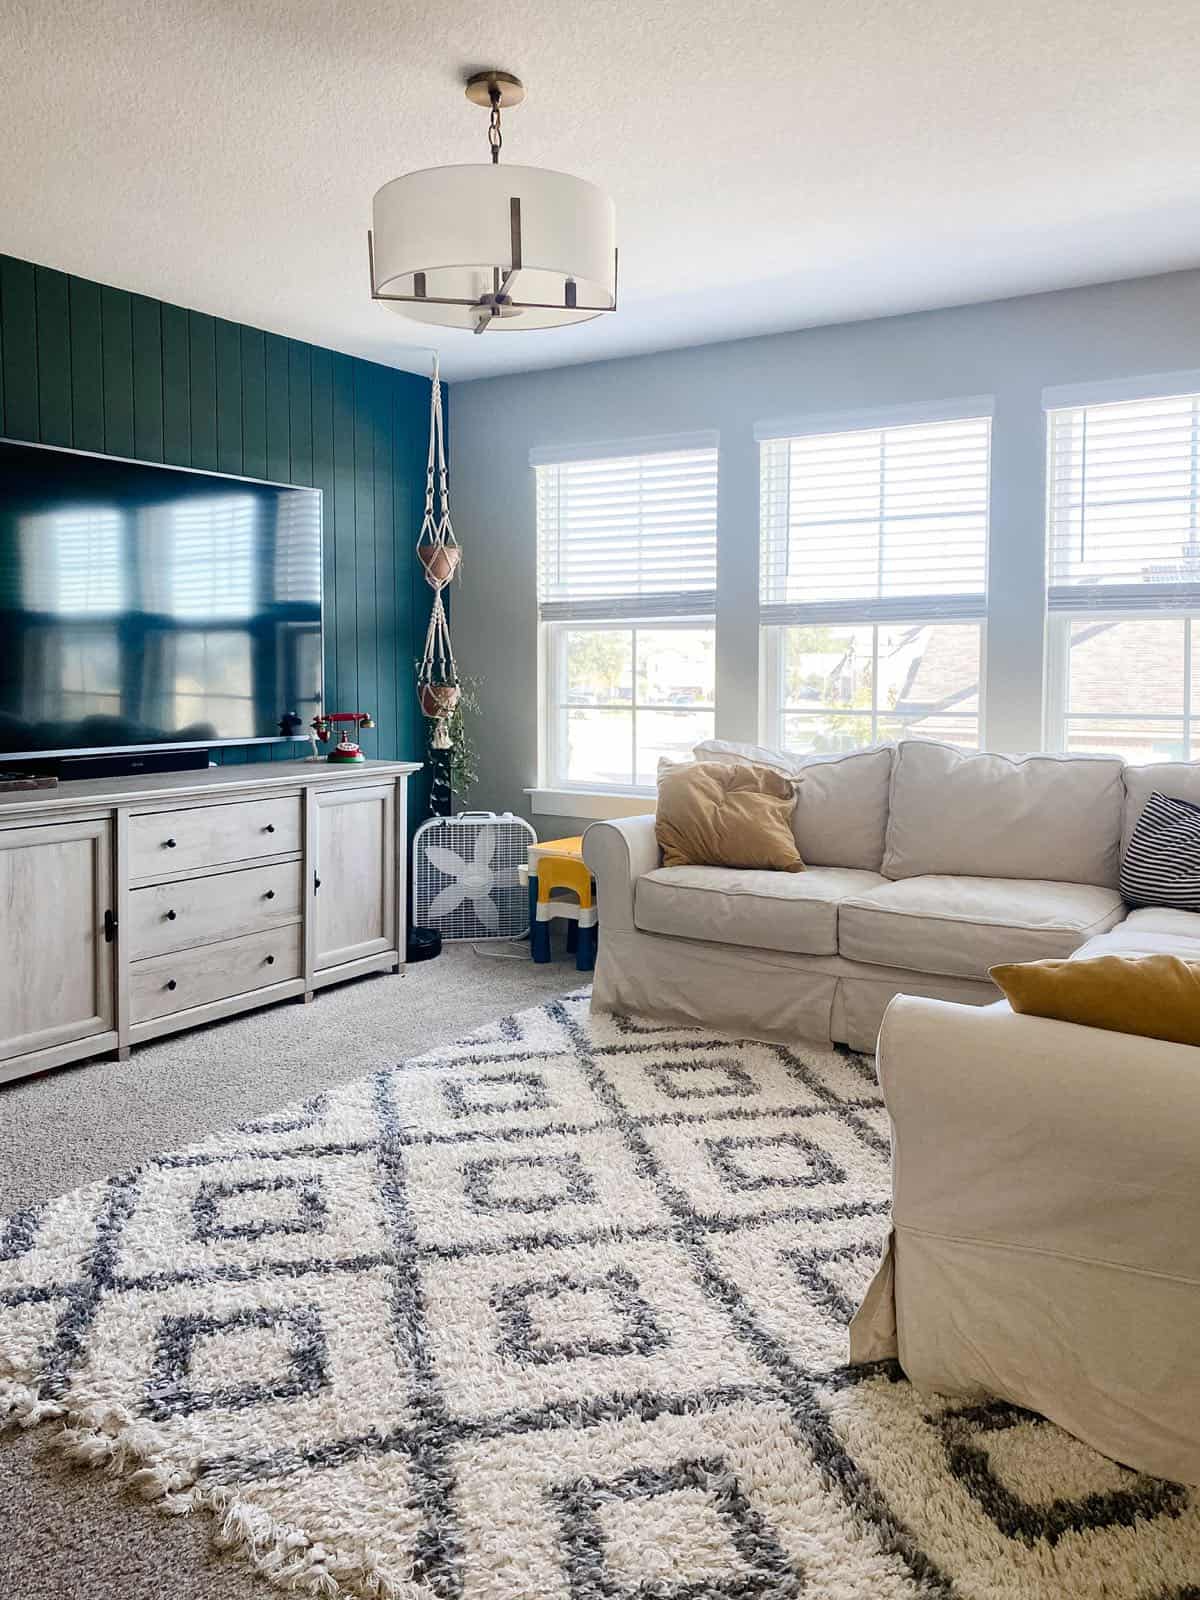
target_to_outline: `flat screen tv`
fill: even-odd
[[[282,718],[294,711],[306,725],[319,706],[322,680],[321,499],[319,491],[0,440],[0,761],[84,753],[261,742],[280,738]]]

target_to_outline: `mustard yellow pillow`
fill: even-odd
[[[990,974],[1016,1012],[1045,1017],[1128,1034],[1200,1046],[1200,962],[1190,962],[1166,953],[1140,956],[1111,955],[1075,960],[1049,960],[991,967]]]
[[[659,773],[656,831],[665,866],[710,865],[798,872],[804,870],[791,827],[795,798],[793,782],[772,770],[753,765],[704,762],[677,765]]]

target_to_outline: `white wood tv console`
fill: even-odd
[[[135,1043],[279,1000],[304,997],[330,982],[403,966],[406,922],[406,784],[417,763],[374,761],[353,767],[300,761],[234,765],[191,772],[65,782],[54,789],[0,793],[0,1082],[115,1049],[124,1057]]]

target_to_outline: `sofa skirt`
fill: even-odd
[[[595,1010],[620,1012],[674,1025],[695,1026],[725,1037],[759,1039],[777,1043],[844,1044],[858,1051],[873,1052],[884,1012],[898,992],[980,1006],[997,1001],[999,991],[990,983],[873,966],[836,956],[811,957],[602,926],[591,1001]]]

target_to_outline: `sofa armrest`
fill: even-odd
[[[1020,1246],[1200,1281],[1200,1049],[1013,1013],[1005,1002],[979,1008],[900,995],[886,1012],[879,1042],[879,1077],[893,1128],[895,1226],[949,1237]]]
[[[655,815],[650,814],[593,823],[584,833],[583,858],[596,880],[599,917],[602,930],[633,930],[634,888],[638,878],[660,865],[660,854],[655,831]]]

